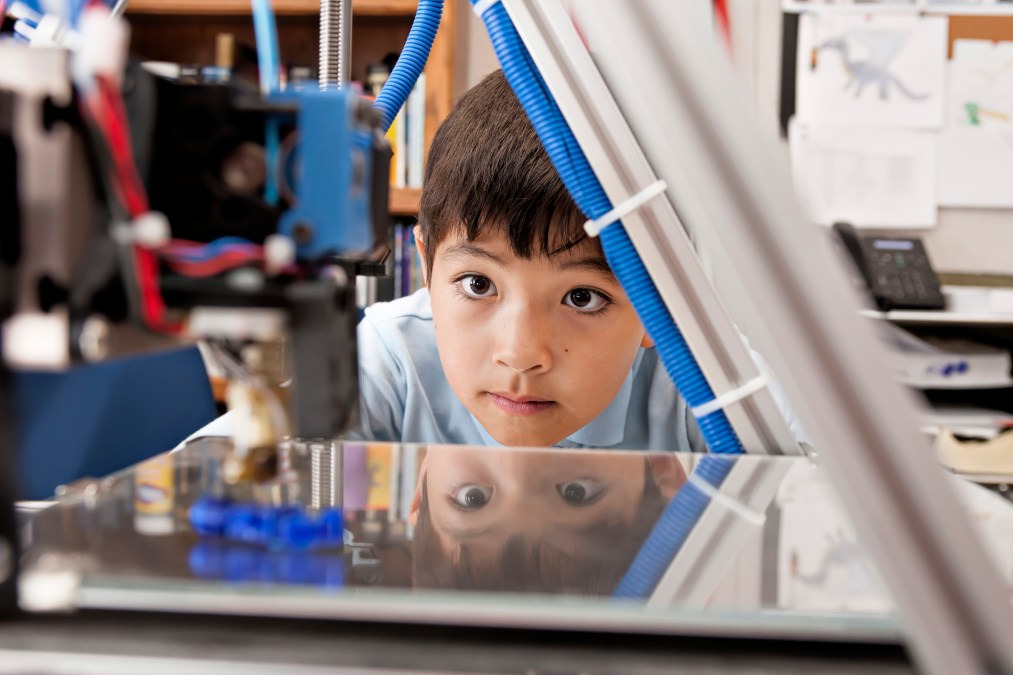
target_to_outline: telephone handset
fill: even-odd
[[[852,225],[845,223],[834,223],[833,229],[854,261],[880,310],[887,311],[894,309],[944,309],[945,303],[939,282],[921,240],[914,238],[892,238],[860,235]]]

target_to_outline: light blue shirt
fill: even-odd
[[[428,292],[423,289],[410,296],[388,303],[378,303],[368,308],[358,328],[358,344],[360,368],[360,426],[345,434],[348,438],[406,442],[478,445],[499,445],[457,398],[445,376],[438,352]],[[612,402],[599,416],[557,445],[565,447],[621,448],[684,451],[704,451],[705,447],[699,429],[663,367],[655,349],[639,349],[629,374]]]

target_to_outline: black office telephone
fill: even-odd
[[[860,235],[852,225],[845,223],[834,223],[833,228],[855,263],[878,308],[883,311],[898,309],[940,310],[944,308],[945,302],[940,285],[921,240],[914,238],[892,238]]]

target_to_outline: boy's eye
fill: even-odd
[[[496,288],[492,281],[487,277],[479,275],[468,275],[457,280],[457,284],[465,295],[475,298],[488,297],[495,295]]]
[[[598,482],[588,479],[580,479],[557,484],[556,487],[558,494],[569,504],[575,506],[583,506],[594,502],[601,494],[604,490],[604,486]]]
[[[454,489],[450,496],[452,504],[457,508],[464,510],[477,510],[483,508],[490,500],[493,492],[492,488],[473,485],[463,485]]]
[[[577,288],[569,291],[564,297],[563,304],[575,309],[585,312],[594,312],[603,308],[610,302],[602,293],[585,288]]]

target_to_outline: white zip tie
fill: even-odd
[[[725,408],[765,388],[770,382],[770,375],[764,372],[754,379],[739,387],[719,396],[708,402],[701,404],[690,409],[695,418],[699,419],[714,412]]]
[[[652,199],[663,193],[667,188],[667,184],[662,180],[658,180],[618,205],[608,212],[597,219],[587,221],[584,225],[585,232],[591,237],[597,237],[602,230],[639,208]]]
[[[473,11],[480,19],[485,11],[500,1],[501,0],[480,0],[472,5]]]
[[[749,523],[758,527],[763,526],[766,520],[766,514],[755,511],[721,491],[700,477],[697,473],[693,471],[687,481],[707,496],[712,502],[720,505]]]

